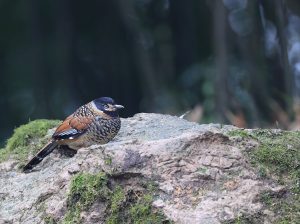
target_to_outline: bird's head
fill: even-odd
[[[102,111],[106,114],[115,117],[113,116],[118,116],[118,110],[124,108],[124,106],[116,104],[112,98],[108,97],[103,97],[93,100],[93,102],[98,110]]]

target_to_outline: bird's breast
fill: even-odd
[[[87,134],[89,137],[90,135],[91,141],[92,141],[97,144],[104,144],[108,142],[114,137],[115,137],[119,130],[120,130],[121,122],[119,118],[108,119],[104,119],[100,117],[96,117],[95,121],[92,123]]]

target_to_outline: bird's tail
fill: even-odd
[[[57,146],[58,145],[56,141],[52,140],[43,147],[24,167],[23,170],[23,172],[30,172],[30,170],[38,164],[48,155],[54,150]]]

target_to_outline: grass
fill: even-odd
[[[50,128],[54,128],[60,124],[60,121],[56,120],[51,120],[41,119],[39,120],[32,121],[15,129],[13,134],[11,138],[7,140],[6,146],[2,149],[0,149],[0,162],[6,161],[10,158],[17,160],[22,163],[28,159],[28,155],[36,153],[48,140],[45,136]]]
[[[259,129],[251,131],[242,130],[237,130],[231,131],[226,135],[231,136],[237,136],[252,139],[258,142],[259,146],[247,153],[253,166],[257,168],[258,174],[261,178],[270,178],[285,186],[286,190],[286,194],[277,195],[271,192],[265,192],[260,195],[260,199],[263,204],[270,209],[277,215],[278,219],[276,223],[280,224],[291,223],[299,223],[300,217],[300,132],[265,130]]]

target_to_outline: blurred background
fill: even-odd
[[[81,105],[101,96],[111,96],[119,103],[125,105],[126,109],[121,112],[121,117],[127,117],[139,112],[150,112],[165,113],[179,116],[189,111],[186,115],[187,119],[202,123],[212,122],[226,124],[234,124],[240,127],[258,127],[296,129],[300,123],[300,0],[294,0],[161,0],[92,0],[88,1],[68,0],[2,0],[0,4],[0,102],[1,109],[0,124],[0,141],[2,145],[12,133],[14,128],[36,118],[63,119]]]

